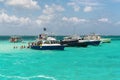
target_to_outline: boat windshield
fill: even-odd
[[[45,44],[59,44],[60,42],[59,41],[51,40],[47,40],[42,42]]]

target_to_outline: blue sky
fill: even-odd
[[[48,32],[52,32],[59,35],[64,35],[79,34],[83,35],[84,34],[95,33],[105,35],[120,35],[120,0],[0,0],[0,35],[16,35],[14,34],[21,35],[36,35],[43,32],[43,27],[46,27]]]

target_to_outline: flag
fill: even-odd
[[[43,28],[44,31],[46,31],[46,28]]]

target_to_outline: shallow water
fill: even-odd
[[[64,51],[51,51],[49,50],[43,51],[28,49],[20,49],[20,46],[23,45],[27,45],[27,41],[28,42],[33,40],[33,37],[28,39],[26,37],[24,43],[10,43],[6,37],[2,38],[0,36],[1,41],[0,39],[0,80],[119,80],[120,78],[120,48],[119,50],[120,42],[120,37],[113,37],[112,35],[112,42],[107,44],[102,44],[98,46],[89,46],[86,48],[73,48],[71,47],[67,48],[66,47]],[[18,46],[17,50],[13,48],[14,46]]]

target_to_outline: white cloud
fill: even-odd
[[[2,13],[7,12],[5,9],[0,9],[0,13]]]
[[[0,23],[5,24],[3,23],[7,24],[16,25],[14,24],[22,25],[30,23],[32,21],[28,18],[21,17],[17,17],[13,15],[14,16],[9,16],[9,15],[5,13],[1,13],[0,16]]]
[[[45,5],[45,8],[43,10],[42,15],[39,16],[35,22],[39,25],[43,25],[53,22],[51,21],[55,22],[52,20],[57,20],[57,18],[59,15],[58,11],[59,12],[65,11],[64,10],[64,8],[62,6],[53,4],[51,5]],[[57,17],[56,18],[56,16],[57,16]]]
[[[94,9],[90,6],[87,6],[84,8],[84,12],[90,12]]]
[[[78,17],[74,17],[66,18],[68,17],[63,17],[62,20],[65,21],[69,22],[78,23],[88,22],[88,20],[84,19],[76,18]]]
[[[107,18],[102,18],[97,20],[100,22],[109,22],[109,19]]]
[[[42,15],[40,16],[39,16],[37,20],[35,22],[39,25],[43,25],[48,23],[55,17],[52,15]]]
[[[96,1],[92,0],[87,0],[81,1],[79,0],[78,3],[82,5],[89,6],[97,6],[101,4]]]
[[[78,6],[74,6],[74,11],[77,11],[75,12],[80,11],[80,7]]]
[[[73,7],[74,11],[77,11],[75,12],[80,11],[80,6],[78,5],[74,2],[69,2],[68,5]]]
[[[119,21],[114,24],[116,25],[120,25],[120,21]]]
[[[68,2],[68,5],[76,5],[89,6],[95,6],[102,5],[96,0],[70,0],[72,1]]]
[[[114,0],[112,1],[119,2],[120,2],[120,0]]]
[[[66,4],[73,7],[72,8],[75,10],[73,11],[80,11],[80,8],[85,7],[83,10],[84,12],[88,12],[93,11],[93,7],[98,7],[96,6],[102,5],[100,3],[95,0],[72,0]]]
[[[76,5],[76,3],[74,2],[68,2],[67,5]]]
[[[37,2],[38,1],[30,0],[7,0],[6,3],[7,5],[19,7],[30,9],[39,9],[40,7]]]
[[[0,2],[3,2],[5,0],[0,0]]]
[[[51,6],[47,5],[45,5],[45,9],[43,11],[44,14],[52,14],[56,12],[60,12],[64,11],[64,8],[62,6],[53,4]]]

